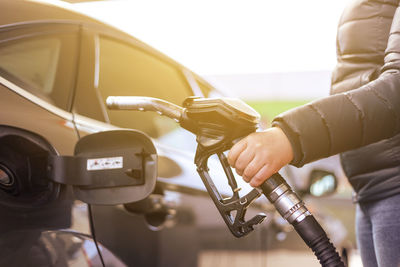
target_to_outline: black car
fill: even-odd
[[[179,105],[189,96],[221,96],[220,92],[188,69],[129,35],[88,17],[60,7],[33,1],[1,0],[0,5],[0,224],[0,266],[102,266],[102,261],[108,266],[233,266],[232,259],[246,258],[257,266],[263,266],[269,238],[270,217],[251,234],[241,239],[232,236],[204,188],[193,163],[196,142],[194,136],[181,130],[176,123],[157,114],[128,111],[114,111],[106,108],[105,101],[108,95],[128,95],[158,97]],[[111,194],[96,186],[74,186],[73,182],[80,183],[79,179],[57,180],[49,170],[48,159],[65,162],[74,158],[90,135],[125,129],[130,129],[142,139],[154,144],[158,158],[158,176],[151,194],[134,202],[127,192]],[[218,188],[223,192],[227,184],[222,170],[216,162],[210,161]],[[248,209],[249,216],[260,212],[261,204]],[[243,191],[249,190],[249,186],[241,181]],[[99,148],[106,144],[97,140]],[[72,171],[65,166],[64,172]]]

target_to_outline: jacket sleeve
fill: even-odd
[[[384,64],[378,78],[357,89],[320,99],[300,107],[290,110],[279,115],[273,120],[272,126],[280,126],[291,142],[294,152],[294,158],[291,164],[299,167],[312,161],[373,143],[393,136],[400,132],[400,8],[398,7],[394,15],[384,59]]]

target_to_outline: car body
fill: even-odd
[[[224,95],[196,74],[148,45],[121,31],[103,23],[65,8],[36,1],[1,0],[0,5],[0,145],[0,211],[2,215],[0,237],[2,256],[0,266],[102,266],[101,259],[108,266],[231,266],[241,265],[264,266],[272,263],[268,254],[272,249],[286,246],[284,242],[276,241],[276,236],[288,227],[279,225],[274,208],[262,198],[249,208],[247,219],[260,212],[267,213],[267,219],[246,237],[238,239],[230,233],[203,185],[193,162],[196,145],[195,136],[179,128],[174,121],[154,113],[107,110],[105,100],[108,95],[130,95],[156,97],[181,105],[188,96],[218,97]],[[120,129],[135,129],[151,137],[157,150],[158,160],[158,176],[155,188],[150,196],[139,202],[114,205],[89,205],[76,199],[72,186],[60,186],[35,175],[46,168],[41,161],[31,161],[45,150],[55,156],[73,156],[76,144],[85,137],[97,133]],[[225,175],[217,159],[211,159],[209,163],[211,174],[218,189],[223,194],[230,195]],[[305,168],[303,173],[289,167],[284,170],[287,177],[295,181],[299,175],[305,182],[311,170]],[[19,184],[8,179],[7,173],[27,167],[31,171],[12,175]],[[243,193],[252,189],[241,180],[237,179]],[[62,198],[53,199],[51,192],[60,187]],[[295,188],[303,189],[307,187],[293,184]],[[326,169],[334,171],[331,166],[321,165]],[[310,250],[307,254],[315,261]],[[341,246],[343,238],[337,242]]]
[[[197,173],[193,161],[196,144],[194,136],[179,129],[176,123],[158,114],[107,110],[104,99],[109,95],[131,95],[157,97],[179,105],[189,96],[217,96],[221,93],[188,69],[129,35],[84,15],[53,5],[32,1],[15,1],[5,0],[0,2],[0,114],[0,172],[2,227],[0,233],[2,254],[7,254],[0,262],[0,266],[101,266],[101,259],[109,266],[225,266],[219,263],[221,255],[235,258],[238,254],[249,255],[256,262],[262,262],[265,256],[259,251],[266,251],[270,217],[251,234],[240,240],[232,236],[207,193]],[[57,184],[45,179],[46,167],[38,156],[45,152],[58,156],[73,156],[75,146],[80,139],[94,133],[122,129],[134,129],[146,133],[154,141],[158,156],[158,177],[154,192],[145,200],[145,207],[131,203],[124,205],[92,205],[88,205],[74,198],[72,187]],[[224,193],[226,183],[222,170],[213,170],[218,188]],[[248,210],[249,215],[259,213],[262,205],[256,205]],[[241,181],[244,192],[249,186]],[[212,160],[209,165],[218,168]],[[57,198],[52,195],[54,191],[58,192]]]

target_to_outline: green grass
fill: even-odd
[[[283,112],[292,108],[300,106],[309,102],[309,100],[275,100],[271,101],[246,101],[246,103],[253,107],[256,111],[260,113],[263,122],[268,126],[274,117]]]

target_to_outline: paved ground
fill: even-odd
[[[303,251],[297,251],[280,249],[278,250],[274,250],[267,253],[257,252],[250,252],[216,251],[206,251],[200,254],[198,267],[249,267],[247,266],[256,267],[291,267],[295,266],[320,267],[319,262],[311,252]],[[351,255],[350,260],[349,267],[363,267],[358,256],[359,255]]]
[[[277,266],[282,267],[298,266],[317,267],[321,266],[311,252],[309,253],[299,251],[279,250],[275,250],[267,253],[257,252],[250,252],[216,251],[208,251],[201,253],[198,267],[245,267],[249,266],[254,267],[273,267]]]

